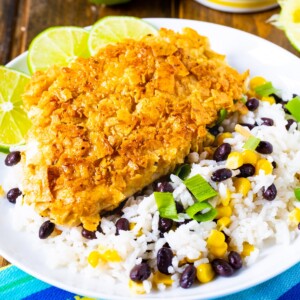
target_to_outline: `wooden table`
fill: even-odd
[[[27,49],[30,42],[41,31],[51,26],[65,25],[86,26],[90,25],[100,18],[107,15],[130,15],[140,17],[184,18],[205,21],[225,25],[246,31],[252,33],[268,40],[286,49],[300,57],[300,53],[293,49],[283,32],[266,22],[270,16],[279,12],[279,8],[265,12],[260,13],[242,14],[235,14],[220,12],[207,8],[192,0],[133,0],[129,3],[112,7],[96,6],[91,4],[86,0],[0,0],[0,64],[5,64],[12,59]],[[0,267],[9,263],[0,257]]]

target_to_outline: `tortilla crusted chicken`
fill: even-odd
[[[209,47],[208,38],[199,35],[193,29],[185,28],[182,34],[161,28],[157,36],[148,36],[139,41],[129,40],[102,48],[96,56],[87,59],[79,58],[68,67],[53,67],[45,72],[37,72],[33,77],[24,95],[24,103],[33,124],[27,136],[26,147],[22,157],[24,172],[23,189],[25,202],[34,204],[37,211],[43,216],[48,216],[54,223],[74,226],[82,223],[85,229],[95,230],[100,220],[100,213],[114,209],[125,199],[160,177],[173,171],[176,165],[183,163],[185,157],[192,151],[201,151],[207,135],[206,127],[216,121],[220,108],[226,108],[229,112],[237,109],[234,100],[242,99],[247,73],[240,74],[226,64],[225,57],[214,52]]]

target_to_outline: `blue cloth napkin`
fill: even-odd
[[[0,269],[0,300],[18,300],[22,299],[29,300],[93,300],[90,298],[84,297],[56,288],[37,279],[27,274],[14,266],[10,266]],[[270,280],[251,288],[235,294],[224,297],[218,298],[218,300],[273,300],[277,299],[282,300],[300,300],[300,262],[298,264],[281,274]]]

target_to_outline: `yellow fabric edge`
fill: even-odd
[[[229,1],[217,0],[206,0],[206,2],[225,6],[229,7],[242,8],[256,8],[263,7],[269,5],[271,5],[277,3],[277,1],[275,0],[269,0],[252,3],[248,2],[249,3],[238,3]]]
[[[8,265],[0,268],[0,272],[10,267],[12,267],[12,265]]]

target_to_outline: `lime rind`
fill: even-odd
[[[24,137],[31,125],[31,123],[22,107],[23,103],[21,97],[25,87],[28,83],[30,78],[27,74],[0,66],[0,152],[8,153],[10,146],[21,145],[24,141]]]
[[[109,16],[101,19],[94,24],[91,29],[90,34],[88,41],[89,52],[93,55],[97,54],[100,48],[105,46],[108,44],[120,42],[127,38],[138,40],[148,34],[157,34],[157,30],[151,25],[143,20],[135,17],[123,16]]]
[[[89,32],[83,28],[71,26],[62,26],[58,27],[52,27],[47,29],[34,38],[29,47],[27,62],[29,70],[31,74],[38,70],[44,70],[54,65],[65,66],[78,57],[82,57],[86,58],[90,56],[87,44]]]

